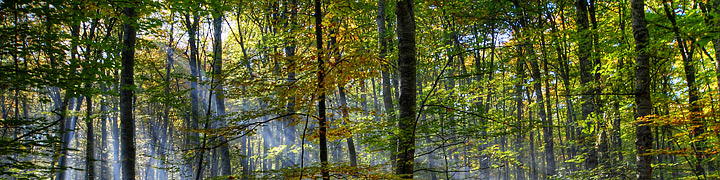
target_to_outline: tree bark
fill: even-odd
[[[547,118],[547,114],[545,108],[545,102],[542,90],[542,85],[543,83],[540,74],[539,66],[537,62],[539,60],[531,60],[530,64],[531,66],[531,70],[536,97],[536,103],[539,104],[539,111],[538,113],[543,124],[543,137],[545,145],[544,149],[545,151],[545,161],[547,164],[545,172],[545,175],[549,177],[555,175],[555,166],[554,145],[552,133],[552,122]]]
[[[541,84],[540,86],[536,86],[535,88],[538,95],[538,102],[541,106],[539,111],[541,118],[544,123],[543,133],[543,137],[545,145],[545,160],[546,164],[545,175],[548,179],[556,174],[556,166],[554,150],[553,126],[552,113],[551,97],[550,93],[551,89],[549,79],[550,79],[548,65],[549,64],[547,56],[543,55],[541,60],[543,64],[543,69],[545,78],[544,82],[545,88],[545,94],[543,97],[542,91],[537,89],[543,85],[543,82],[539,78],[537,83]],[[543,52],[545,55],[547,49],[546,47],[545,36],[541,36],[541,40]],[[535,79],[535,74],[533,71],[533,79]],[[538,71],[538,78],[540,77]]]
[[[652,105],[649,86],[650,84],[650,56],[648,48],[650,37],[647,27],[647,22],[645,18],[644,0],[631,0],[631,11],[633,34],[635,41],[636,63],[635,80],[635,91],[636,117],[639,120],[636,124],[636,140],[635,144],[637,149],[637,167],[636,171],[638,180],[648,180],[652,179],[652,156],[646,154],[652,149],[653,138],[651,129],[648,125],[648,115],[651,115]]]
[[[170,122],[170,111],[171,109],[170,102],[165,102],[163,109],[163,119],[161,133],[161,145],[158,149],[158,154],[160,157],[162,166],[160,167],[166,168],[167,157],[166,152],[166,148],[167,150],[171,141],[170,137],[171,131],[173,125]],[[173,66],[174,60],[174,45],[173,47],[174,39],[174,24],[170,25],[169,41],[166,48],[167,48],[166,56],[167,60],[165,72],[165,80],[164,93],[169,96],[170,93],[170,83],[171,70]],[[168,175],[167,170],[163,169],[159,169],[158,176],[156,177],[163,179],[168,179]],[[174,13],[171,17],[174,21]]]
[[[114,114],[111,122],[112,126],[113,142],[113,177],[112,179],[116,180],[121,178],[121,172],[122,166],[120,158],[121,152],[120,141],[120,132],[119,118],[117,114]],[[119,112],[118,108],[119,100],[113,99],[113,112]],[[117,83],[114,86],[114,92],[119,93],[119,87]]]
[[[67,171],[64,169],[67,167],[68,155],[69,157],[68,150],[69,146],[74,135],[74,130],[75,125],[74,118],[70,117],[69,122],[61,122],[62,127],[64,132],[60,133],[62,134],[61,151],[58,163],[60,169],[57,175],[59,180],[64,180],[67,176]],[[77,58],[79,58],[78,45],[74,40],[71,44],[71,61],[77,61]],[[79,22],[74,22],[78,24],[71,25],[71,36],[79,40],[80,36],[80,27]],[[76,65],[71,64],[70,68],[73,73],[76,73]],[[78,108],[81,104],[81,99],[77,99],[76,104]],[[66,98],[70,93],[70,87],[66,91]],[[72,107],[71,104],[68,108]],[[70,85],[71,87],[75,85]],[[76,9],[77,7],[72,8]],[[64,116],[68,117],[67,115]]]
[[[415,2],[411,0],[398,0],[396,9],[397,21],[398,47],[398,64],[400,71],[400,82],[399,86],[400,90],[399,105],[399,122],[398,126],[400,130],[398,136],[399,143],[398,147],[397,164],[396,174],[406,179],[413,179],[414,164],[416,116],[416,94],[416,66],[417,62],[416,55],[416,50],[415,32],[416,28],[415,21],[415,16],[413,8]]]
[[[95,153],[96,155],[94,128],[92,116],[92,93],[88,93],[86,99],[86,115],[85,119],[86,125],[86,152],[85,161],[86,163],[85,170],[86,168],[85,177],[86,180],[93,180],[96,178],[96,174],[95,169],[96,165],[95,160],[96,162]],[[95,36],[96,29],[98,25],[98,19],[92,19],[90,30],[88,37],[89,40],[96,41]],[[86,59],[88,63],[92,63],[93,56],[92,58],[93,53],[100,53],[96,50],[90,51],[91,47],[86,47],[86,50],[84,54]],[[85,89],[89,90],[92,89],[93,83],[92,81],[85,84]],[[95,58],[99,56],[98,54],[95,54]]]
[[[284,134],[286,138],[285,144],[289,147],[291,152],[288,153],[288,157],[285,159],[290,159],[283,162],[283,167],[289,167],[295,164],[295,162],[293,162],[297,157],[296,153],[292,152],[295,150],[296,132],[295,125],[291,125],[295,119],[292,116],[284,118]],[[297,87],[293,84],[297,81],[295,71],[297,67],[294,59],[296,52],[296,47],[295,42],[288,42],[284,48],[285,54],[287,58],[288,64],[288,70],[287,83],[291,86],[288,86],[288,90],[292,90],[292,88]],[[288,31],[292,34],[297,26],[296,20],[297,12],[297,0],[292,0],[289,2],[290,12],[289,23],[285,24],[289,27]],[[295,103],[296,99],[295,96],[289,96],[286,106],[286,114],[295,114]]]
[[[716,38],[714,39],[713,40],[713,48],[715,51],[715,66],[717,89],[719,95],[720,93],[720,38]],[[712,12],[716,14],[711,20],[714,23],[711,23],[711,30],[715,32],[716,33],[720,32],[720,0],[713,0],[712,3]],[[716,160],[712,162],[711,161],[708,168],[709,174],[710,174],[714,173],[716,168],[717,168],[717,160]]]
[[[318,83],[317,87],[320,93],[319,95],[317,108],[318,114],[319,128],[320,154],[321,168],[322,178],[325,180],[329,180],[330,176],[328,168],[327,140],[326,133],[327,135],[326,112],[326,106],[325,102],[326,100],[324,82],[324,78],[326,74],[324,67],[323,55],[324,55],[323,49],[322,26],[322,21],[321,0],[314,0],[314,7],[315,29],[316,47],[318,63]]]
[[[392,89],[391,78],[391,67],[388,62],[384,63],[388,63],[383,66],[381,71],[382,87],[382,97],[383,105],[385,109],[385,114],[389,121],[394,121],[396,117],[395,114],[395,109],[392,98],[393,94],[391,90]],[[379,54],[378,54],[380,61],[386,61],[387,46],[386,27],[386,17],[385,13],[386,9],[386,0],[378,0],[377,15],[376,20],[378,36],[378,42]],[[391,145],[392,149],[390,155],[391,167],[395,168],[396,158],[397,160],[396,147],[395,143]]]
[[[198,51],[196,39],[199,23],[199,17],[196,13],[192,15],[192,21],[190,18],[190,14],[186,12],[185,17],[185,21],[188,33],[188,42],[190,50],[189,64],[192,78],[197,78],[199,73],[198,66]],[[191,114],[190,121],[186,122],[190,129],[198,129],[199,127],[198,89],[197,80],[191,80],[191,89],[190,93],[191,103]],[[199,160],[200,155],[198,150],[193,157],[198,160],[190,160],[191,163],[187,163],[185,166],[184,173],[185,178],[192,177],[192,173],[195,168],[201,168],[199,167],[194,167],[193,164],[199,164],[199,162],[192,162]],[[198,140],[199,134],[194,132],[189,132],[185,140],[186,147],[192,147],[199,146]]]
[[[341,107],[342,116],[343,120],[342,120],[344,125],[346,123],[344,122],[349,120],[350,116],[348,112],[347,101],[345,93],[345,89],[341,84],[338,88]],[[351,165],[356,167],[358,165],[357,160],[357,155],[352,134],[351,135],[351,136],[346,139],[348,147],[348,157],[349,155]]]
[[[666,3],[662,3],[667,17],[670,20],[675,39],[680,51],[683,62],[684,69],[688,90],[688,101],[690,108],[690,113],[689,115],[693,126],[691,130],[693,138],[698,138],[705,130],[704,124],[699,117],[701,112],[701,108],[697,101],[699,100],[698,89],[696,83],[696,71],[695,66],[693,63],[693,56],[695,47],[693,39],[684,39],[681,37],[680,30],[677,24],[674,11],[668,8]],[[695,174],[698,178],[702,177],[704,178],[705,173],[702,164],[704,157],[703,153],[704,149],[704,140],[699,140],[697,141],[693,141],[692,145],[694,149],[696,159],[696,163],[694,169]]]
[[[715,64],[716,76],[717,90],[720,95],[720,38],[716,38],[714,39],[713,40],[713,45],[715,52]],[[712,12],[716,14],[711,21],[712,21],[711,26],[710,28],[717,33],[720,29],[720,0],[713,0],[712,3]]]
[[[87,95],[86,100],[86,117],[85,121],[87,130],[86,131],[86,155],[85,159],[86,163],[85,170],[86,168],[85,179],[88,180],[93,180],[96,178],[95,169],[95,141],[94,128],[92,116],[92,95]],[[92,88],[92,85],[89,83],[85,85],[86,90]]]
[[[136,175],[135,170],[135,150],[135,122],[133,116],[134,78],[134,61],[135,53],[136,31],[136,14],[134,4],[131,3],[130,7],[125,7],[123,10],[123,14],[128,18],[123,25],[123,46],[121,54],[122,56],[122,69],[120,89],[120,125],[121,141],[122,145],[121,149],[122,179],[125,180],[134,180]]]
[[[591,95],[596,92],[593,89],[593,77],[592,72],[595,65],[590,58],[592,49],[592,40],[590,36],[588,16],[588,5],[586,0],[575,0],[576,12],[576,21],[578,28],[578,54],[580,66],[582,97],[581,120],[591,125],[584,127],[580,127],[580,132],[584,128],[590,128],[593,121],[589,119],[593,113],[595,113],[594,95]],[[582,134],[579,140],[580,140],[583,150],[587,157],[586,157],[584,165],[586,170],[594,170],[598,164],[597,151],[594,144],[593,135],[596,129],[592,129],[590,134]]]
[[[213,19],[214,33],[213,38],[214,42],[213,47],[214,73],[216,81],[219,82],[215,86],[215,97],[217,113],[215,114],[222,120],[213,128],[218,128],[226,125],[224,118],[226,111],[224,97],[224,79],[222,73],[223,63],[222,56],[223,52],[222,45],[222,23],[224,16],[222,11],[216,10],[216,13],[220,13]],[[221,169],[220,176],[226,176],[231,174],[230,154],[229,147],[224,136],[220,136],[218,139],[219,142],[224,143],[224,145],[220,146],[218,151],[220,159],[220,165]]]
[[[100,152],[101,156],[100,163],[101,168],[100,169],[100,180],[106,180],[110,179],[109,162],[108,144],[107,119],[107,106],[105,101],[106,97],[102,97],[100,101],[101,106],[100,109],[101,136],[101,143]],[[103,84],[102,82],[101,87],[104,95],[107,91],[107,88],[104,82]]]

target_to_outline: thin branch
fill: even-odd
[[[66,118],[62,114],[57,112],[54,110],[51,112],[54,113],[59,116],[60,116],[60,118],[47,125],[37,129],[35,129],[16,138],[6,144],[7,145],[9,145],[18,141],[26,137],[30,136],[39,132],[47,129],[56,125],[60,122],[64,120]],[[60,107],[63,108],[65,107]]]

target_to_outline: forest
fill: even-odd
[[[719,179],[720,110],[720,0],[194,0],[0,0],[0,179],[96,180],[307,179],[418,179],[439,180],[464,179]]]

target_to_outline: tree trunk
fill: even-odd
[[[528,127],[529,135],[529,143],[529,149],[528,149],[530,157],[530,160],[529,179],[534,180],[538,179],[537,178],[537,169],[535,149],[535,127],[532,108],[528,108],[528,112],[529,128]],[[531,97],[531,92],[528,88],[528,90],[524,92],[526,93],[528,101],[530,101]]]
[[[130,5],[130,7],[125,7],[123,10],[123,14],[128,18],[123,25],[123,46],[121,54],[122,56],[122,67],[120,95],[120,125],[121,141],[122,145],[121,150],[122,178],[125,180],[134,180],[136,175],[135,170],[135,124],[133,116],[134,79],[134,59],[135,53],[136,31],[135,27],[136,25],[135,18],[136,14],[134,5]]]
[[[550,85],[549,78],[548,60],[546,56],[542,57],[545,80],[544,79],[545,89],[545,94],[543,97],[542,91],[537,89],[541,88],[541,85],[535,87],[537,95],[538,96],[537,100],[541,107],[539,112],[541,119],[544,123],[543,133],[543,137],[545,145],[545,159],[546,165],[545,174],[546,178],[550,178],[556,174],[556,166],[554,150],[553,126],[552,113],[552,106],[550,102],[552,102],[550,94]],[[546,44],[544,36],[541,36],[542,45],[543,49],[543,54],[545,54],[546,48],[545,49]],[[543,84],[541,80],[538,71],[538,84]],[[535,79],[535,72],[533,72],[533,79]]]
[[[241,155],[244,155],[244,157],[240,157],[240,165],[242,169],[242,175],[239,179],[245,180],[250,178],[250,171],[251,173],[250,167],[251,163],[249,158],[253,155],[252,154],[251,144],[247,135],[240,137]],[[248,103],[247,99],[243,99],[242,104],[243,110],[247,109]]]
[[[416,52],[415,31],[416,27],[415,22],[415,16],[413,8],[415,2],[411,0],[398,0],[396,9],[397,21],[398,47],[398,66],[400,70],[400,80],[399,115],[399,124],[398,126],[400,130],[398,135],[399,145],[398,149],[396,174],[401,176],[402,178],[413,179],[414,163],[415,141],[416,115],[416,63]]]
[[[65,169],[67,166],[68,157],[69,155],[67,150],[70,144],[73,137],[75,123],[74,122],[74,118],[70,118],[70,120],[68,123],[64,122],[61,122],[62,127],[64,132],[62,132],[61,150],[60,156],[58,161],[58,165],[60,169],[57,175],[58,180],[65,180],[67,176],[67,172]],[[74,62],[78,57],[79,59],[78,46],[74,40],[71,44],[71,58]],[[80,39],[80,26],[78,21],[78,24],[71,25],[71,35],[73,38]],[[76,73],[76,65],[71,64],[70,68],[73,73]],[[83,100],[80,99],[78,99],[75,104],[79,107],[83,103],[79,102]],[[66,92],[66,98],[70,93],[69,88]],[[74,10],[78,7],[73,7]],[[74,86],[73,84],[69,86]],[[64,116],[68,117],[67,115]]]
[[[86,124],[86,152],[85,161],[86,163],[85,170],[86,168],[85,177],[86,180],[94,180],[96,177],[95,169],[96,165],[95,160],[96,162],[95,153],[96,155],[94,128],[92,116],[92,93],[88,93],[86,100],[86,116],[85,120]],[[95,41],[95,35],[96,29],[98,25],[98,19],[92,19],[90,30],[88,37],[89,40]],[[92,63],[93,56],[92,58],[93,53],[100,53],[96,50],[92,52],[88,46],[84,54],[86,59],[88,63]],[[92,89],[93,82],[89,82],[85,84],[85,89],[89,90]],[[100,54],[95,54],[97,58]]]
[[[489,32],[491,34],[490,51],[490,60],[488,70],[489,68],[488,74],[488,78],[487,82],[492,84],[496,67],[494,63],[495,63],[495,52],[496,46],[495,48],[496,37],[495,33]],[[489,156],[491,156],[487,153],[483,153],[481,156],[481,161],[480,166],[483,179],[489,179],[491,172],[491,164]],[[488,114],[491,107],[491,100],[493,97],[494,92],[492,88],[487,88],[487,92],[486,96],[484,114]],[[481,132],[481,135],[485,136],[485,141],[482,146],[483,151],[488,148],[488,141],[486,129]],[[477,81],[480,82],[480,80]]]
[[[720,92],[720,38],[717,38],[713,39],[713,45],[715,52],[715,64],[716,76],[717,90],[719,94]],[[715,22],[713,23],[712,23],[710,28],[715,31],[717,32],[720,28],[720,22],[717,21],[720,20],[720,0],[713,0],[712,3],[712,12],[716,14],[711,21]]]
[[[326,74],[324,67],[323,55],[324,55],[323,49],[322,26],[322,21],[321,0],[314,0],[314,7],[315,29],[316,46],[318,65],[318,83],[317,87],[320,93],[319,95],[317,108],[318,114],[319,128],[320,154],[321,168],[322,178],[325,180],[330,180],[330,174],[328,168],[327,140],[326,133],[327,135],[326,114],[326,106],[325,102],[326,100],[324,82],[324,78]]]
[[[112,123],[113,145],[113,180],[117,180],[121,178],[121,173],[122,173],[121,169],[122,167],[120,159],[121,152],[120,147],[120,133],[119,118],[117,114],[114,114],[112,118],[111,125]],[[113,100],[113,112],[119,112],[118,108],[119,104],[119,99],[117,100]],[[115,85],[114,90],[117,94],[118,93],[120,88],[116,83]]]
[[[621,123],[622,117],[621,119],[620,102],[619,104],[620,98],[616,97],[615,101],[613,103],[613,110],[615,114],[613,118],[612,128],[613,130],[612,134],[613,144],[613,150],[616,156],[612,158],[618,162],[623,163],[624,159],[622,152],[622,142],[621,133],[622,135],[621,128]],[[618,4],[620,10],[619,13],[620,17],[624,17],[623,12],[625,12],[625,6],[622,2]],[[625,68],[625,58],[620,58],[617,69],[621,69]],[[621,21],[620,26],[620,31],[625,33],[626,29],[625,21]],[[627,86],[626,81],[623,80],[624,74],[619,74],[620,80],[624,86]],[[621,38],[621,42],[627,42],[625,34]],[[615,173],[622,173],[615,170],[612,175],[615,175]],[[619,88],[614,91],[619,92]],[[613,164],[618,164],[614,162]]]
[[[92,95],[88,95],[86,98],[86,106],[87,108],[86,113],[86,117],[85,121],[87,130],[86,131],[86,155],[85,159],[86,163],[85,170],[86,168],[85,180],[94,180],[96,176],[95,173],[95,142],[94,127],[92,117]],[[85,85],[86,90],[92,88],[92,85],[89,83]]]
[[[576,12],[576,21],[578,28],[578,53],[580,68],[582,93],[581,114],[582,112],[581,120],[590,124],[594,121],[587,119],[595,112],[594,105],[594,96],[591,94],[595,93],[592,87],[593,79],[592,72],[595,65],[590,58],[592,47],[589,28],[588,13],[588,5],[586,0],[575,0]],[[592,171],[596,168],[598,163],[597,158],[597,152],[593,143],[593,135],[596,129],[592,129],[590,134],[582,134],[579,138],[583,152],[586,156],[584,164],[586,170]],[[580,127],[580,131],[582,132],[583,127]],[[591,125],[587,127],[592,127]]]
[[[190,19],[190,14],[186,13],[185,16],[185,21],[187,28],[189,37],[188,42],[190,50],[189,64],[191,72],[191,77],[195,78],[198,77],[199,72],[198,67],[198,51],[196,39],[198,26],[199,26],[199,17],[196,13],[192,15],[193,19]],[[191,114],[190,121],[185,124],[189,126],[188,128],[193,130],[199,127],[198,89],[197,80],[191,80],[191,89],[190,93],[191,103]],[[199,164],[199,162],[195,162],[200,159],[199,150],[193,157],[198,160],[190,159],[190,163],[185,164],[185,170],[184,174],[185,178],[191,178],[193,170],[201,167],[194,167],[193,164]],[[194,132],[188,132],[185,141],[186,147],[195,147],[199,145],[198,140],[199,134]]]
[[[340,101],[342,114],[343,118],[342,121],[344,125],[346,121],[349,121],[350,116],[348,112],[347,101],[344,86],[343,88],[342,85],[338,87]],[[351,165],[357,167],[358,163],[357,162],[357,155],[352,134],[351,135],[351,136],[346,139],[348,147],[348,157],[349,155]]]
[[[705,130],[704,124],[699,117],[701,112],[701,108],[697,101],[699,100],[698,89],[696,83],[696,79],[695,75],[696,71],[695,66],[693,63],[693,55],[695,47],[694,45],[694,40],[690,39],[687,41],[681,37],[680,30],[677,24],[674,12],[669,8],[668,8],[666,3],[662,3],[667,17],[671,22],[676,42],[679,47],[683,63],[688,90],[688,96],[690,108],[690,118],[693,125],[691,130],[693,138],[698,138]],[[696,160],[694,172],[698,178],[704,178],[705,173],[702,164],[704,157],[703,153],[704,149],[703,140],[693,141],[692,145],[694,149]]]
[[[215,97],[217,113],[215,114],[222,120],[213,128],[219,128],[226,125],[224,118],[226,113],[225,110],[226,110],[225,106],[223,84],[224,80],[222,73],[223,63],[222,56],[223,52],[222,45],[222,22],[224,18],[222,11],[218,11],[219,15],[213,19],[214,32],[214,36],[213,38],[214,42],[213,47],[214,73],[216,81],[219,82],[215,86]],[[229,147],[224,136],[220,136],[218,139],[219,142],[224,144],[220,146],[218,151],[220,160],[220,165],[221,169],[220,176],[226,176],[231,174],[230,154]]]
[[[293,120],[295,119],[291,116],[284,118],[283,122],[284,128],[284,134],[286,138],[285,144],[291,149],[287,156],[287,160],[283,162],[283,167],[289,167],[295,164],[294,160],[295,160],[297,156],[294,152],[295,149],[296,133],[295,125],[291,125]],[[296,52],[296,47],[294,42],[286,43],[286,47],[284,48],[288,63],[288,70],[287,83],[291,85],[287,87],[289,91],[296,86],[292,86],[297,80],[295,72],[296,66],[295,60],[294,60]],[[291,0],[289,6],[290,6],[289,29],[290,33],[294,32],[297,25],[296,21],[297,11],[297,0]],[[289,96],[286,106],[286,114],[295,114],[295,96]]]
[[[63,131],[67,132],[62,133],[61,140],[62,143],[60,152],[61,156],[58,161],[58,167],[62,168],[57,176],[59,180],[64,180],[68,178],[68,173],[65,169],[71,164],[69,159],[71,146],[75,131],[76,125],[77,116],[69,116],[69,120],[63,123]],[[79,96],[81,97],[74,98],[74,100],[69,103],[70,110],[74,110],[76,112],[80,111],[80,108],[82,105],[83,96]],[[70,94],[66,94],[67,97]],[[67,113],[67,108],[65,114]]]
[[[648,180],[652,179],[652,156],[647,154],[652,148],[653,139],[651,129],[648,125],[648,115],[651,115],[652,105],[649,86],[650,84],[650,55],[647,48],[649,44],[650,37],[645,16],[644,0],[631,0],[632,25],[635,42],[635,51],[637,54],[635,58],[636,62],[635,83],[635,91],[636,117],[639,121],[636,124],[636,134],[637,162],[637,180]]]
[[[394,121],[395,117],[395,109],[393,104],[392,95],[391,89],[392,89],[391,79],[389,71],[391,71],[391,66],[387,64],[383,66],[381,71],[382,85],[382,97],[383,105],[385,109],[385,114],[389,121]],[[386,8],[385,6],[386,0],[378,0],[377,15],[376,20],[378,36],[378,47],[380,51],[378,55],[381,61],[384,61],[387,51],[386,23],[385,22],[386,15],[385,14]],[[396,149],[392,149],[390,155],[391,167],[395,168],[396,155],[395,153]],[[391,147],[395,147],[394,145],[391,145]]]
[[[542,90],[542,79],[541,81],[539,66],[536,60],[531,60],[530,64],[531,66],[531,71],[534,83],[533,83],[535,91],[536,98],[536,102],[539,106],[539,111],[538,113],[543,124],[543,136],[545,147],[544,146],[545,154],[545,161],[547,164],[545,171],[545,175],[548,177],[555,175],[554,146],[553,138],[552,133],[552,122],[547,118],[547,114],[545,108],[545,102]]]
[[[717,89],[717,90],[720,95],[720,38],[716,38],[714,39],[713,40],[713,45],[715,53],[715,66]],[[712,1],[712,12],[716,14],[711,21],[715,22],[711,24],[711,29],[717,33],[720,28],[720,22],[717,21],[720,20],[720,0],[716,0]],[[710,162],[710,164],[708,168],[709,172],[709,174],[713,174],[715,172],[717,160],[712,161],[714,162]]]
[[[101,136],[101,143],[100,152],[101,156],[100,163],[101,168],[100,169],[100,180],[106,180],[110,179],[111,172],[109,170],[109,155],[108,151],[109,151],[108,147],[107,116],[107,107],[105,99],[108,97],[103,97],[100,101],[101,106],[100,109]],[[103,84],[102,82],[101,87],[104,95],[107,91],[107,88],[104,82]]]
[[[515,92],[516,117],[515,126],[513,128],[517,129],[515,133],[515,139],[516,137],[515,145],[518,152],[517,160],[519,164],[515,165],[516,171],[516,179],[526,179],[523,168],[522,169],[523,163],[522,165],[524,155],[522,146],[523,136],[523,127],[522,123],[524,111],[523,96],[524,73],[525,71],[524,69],[525,63],[522,55],[517,59],[517,62],[515,66],[516,70],[516,78],[518,79],[514,86]],[[527,46],[518,48],[519,54],[524,54],[523,49],[528,47]]]
[[[156,176],[160,179],[169,179],[168,175],[167,170],[163,169],[162,168],[167,168],[166,165],[167,160],[166,149],[168,149],[169,145],[172,141],[170,138],[172,124],[170,124],[170,102],[165,102],[163,109],[163,118],[160,141],[161,141],[161,145],[158,149],[158,154],[161,160],[161,169],[159,169],[158,176]],[[165,83],[164,92],[166,95],[170,94],[170,82],[171,70],[173,66],[174,60],[174,46],[173,48],[174,38],[173,33],[169,33],[169,41],[166,48],[167,48],[166,56],[167,60],[165,72]],[[174,24],[170,24],[170,32],[174,32]],[[174,19],[174,15],[171,15],[171,19]]]

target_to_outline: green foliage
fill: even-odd
[[[517,171],[542,178],[567,179],[631,178],[635,169],[634,125],[646,119],[656,135],[653,149],[655,176],[678,179],[711,179],[719,176],[717,170],[697,177],[692,170],[698,163],[704,167],[717,164],[717,153],[720,143],[717,107],[718,91],[715,50],[711,43],[719,37],[714,25],[716,15],[707,1],[647,1],[646,18],[649,22],[652,83],[653,116],[636,118],[633,105],[635,67],[629,3],[625,1],[594,1],[594,25],[581,32],[576,23],[576,6],[568,1],[415,1],[418,89],[416,143],[416,179],[467,179],[488,177],[518,179]],[[376,179],[397,179],[392,168],[399,134],[395,112],[388,112],[382,103],[383,94],[391,94],[393,104],[397,104],[397,36],[393,1],[386,3],[388,54],[380,61],[376,28],[377,1],[324,1],[325,73],[325,89],[317,89],[317,61],[311,3],[301,1],[182,1],[142,1],[139,11],[135,82],[135,115],[138,135],[139,162],[153,170],[175,173],[170,179],[192,170],[199,153],[211,154],[224,145],[229,145],[234,175],[211,177],[215,179],[236,178],[283,179],[320,177],[317,153],[318,131],[315,104],[320,93],[328,94],[328,136],[333,154],[329,167],[335,178]],[[85,128],[66,129],[58,124],[70,117],[83,117],[86,110],[63,112],[63,105],[75,97],[91,97],[107,110],[93,117],[111,130],[117,125],[115,109],[119,79],[122,24],[121,8],[131,4],[110,2],[52,1],[16,1],[0,3],[0,73],[0,128],[1,178],[47,178],[64,167],[57,167],[61,142],[59,136],[67,132],[82,132]],[[223,70],[218,77],[213,74],[212,18],[223,16]],[[696,73],[700,112],[690,112],[683,51],[691,54]],[[186,16],[199,16],[197,67],[190,67]],[[557,174],[551,177],[544,174],[544,153],[553,142]],[[597,169],[585,169],[582,165],[592,157],[587,151],[607,145]],[[587,45],[592,66],[588,72],[581,72],[579,54],[581,45]],[[592,96],[596,108],[587,119],[581,119],[584,96]],[[350,147],[345,142],[354,139],[360,165],[353,166],[348,163]],[[215,87],[221,86],[227,113],[218,115]],[[380,70],[391,74],[391,92],[383,92]],[[581,73],[592,74],[592,82],[581,86]],[[535,85],[540,85],[544,103],[536,102]],[[339,87],[344,88],[348,104],[340,104]],[[539,79],[532,77],[531,62],[538,64]],[[545,109],[548,122],[541,121],[539,109]],[[200,115],[192,116],[192,103],[199,107]],[[676,20],[673,26],[665,10],[666,6]],[[83,149],[75,144],[71,153],[76,156]],[[554,128],[547,141],[543,129]],[[193,90],[200,94],[196,102],[190,98]],[[191,68],[198,68],[199,76],[190,75]],[[197,82],[198,87],[192,90],[190,82]],[[705,132],[696,136],[693,132],[701,129]]]

